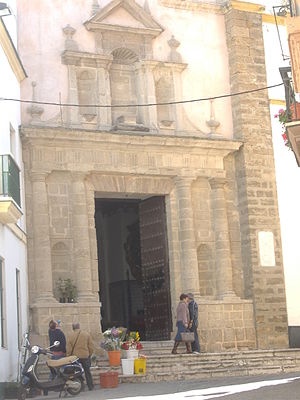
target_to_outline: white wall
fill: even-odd
[[[0,382],[12,381],[17,379],[19,353],[18,346],[17,313],[16,282],[16,269],[20,270],[21,308],[21,314],[22,332],[26,331],[28,327],[27,312],[27,287],[26,244],[6,225],[0,224],[0,257],[4,260],[5,294],[6,334],[7,340],[5,348],[0,348]],[[23,169],[21,145],[18,129],[20,122],[20,107],[19,103],[13,102],[0,101],[0,154],[10,154],[10,124],[16,132],[16,145],[15,160],[19,167]],[[1,46],[0,47],[0,97],[20,98],[20,85],[11,67]],[[2,19],[10,33],[13,40],[16,44],[16,15],[7,16]],[[18,223],[20,234],[25,228],[25,219],[23,216]],[[24,215],[25,213],[24,194],[22,191],[21,196],[21,208]],[[15,1],[9,2],[14,14],[15,14]]]
[[[283,131],[281,125],[278,120],[274,117],[281,108],[285,109],[285,105],[275,104],[274,100],[285,100],[283,86],[278,88],[269,90],[269,96],[271,100],[270,110],[272,126],[273,143],[274,151],[277,186],[279,212],[281,227],[282,246],[285,277],[288,315],[288,322],[291,326],[300,325],[300,294],[299,290],[300,274],[300,254],[299,237],[300,215],[300,169],[297,165],[293,152],[286,147],[282,138]],[[275,24],[265,23],[263,27],[264,35],[267,76],[268,85],[270,85],[282,82],[279,71],[279,67],[289,66],[289,61],[284,61],[281,54],[282,53]],[[289,55],[286,30],[285,26],[279,26],[279,32],[283,48],[283,54]],[[280,4],[280,0],[271,5]]]

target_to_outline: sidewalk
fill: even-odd
[[[177,399],[187,397],[183,394],[181,397],[178,393],[194,390],[207,389],[211,388],[211,389],[226,385],[239,385],[252,382],[266,381],[284,379],[297,376],[300,379],[299,373],[281,373],[283,374],[254,376],[248,377],[226,377],[193,381],[177,381],[167,382],[145,383],[136,384],[130,383],[124,383],[113,389],[101,389],[99,385],[95,385],[95,390],[91,391],[85,391],[74,397],[68,395],[66,399],[83,400],[81,399],[92,400],[102,400],[125,399],[148,400],[153,396],[165,395],[159,400],[174,400],[174,394],[177,394]],[[56,392],[49,392],[49,396],[43,396],[35,397],[36,400],[57,400],[60,394]],[[198,398],[194,396],[186,396],[190,398]]]

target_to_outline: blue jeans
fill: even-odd
[[[200,347],[198,334],[197,329],[197,327],[193,324],[191,328],[190,329],[191,332],[194,332],[195,341],[191,343],[192,347],[192,351],[200,352]]]

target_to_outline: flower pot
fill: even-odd
[[[106,372],[100,373],[100,386],[103,388],[114,388],[118,386],[118,372],[115,372],[110,371]]]
[[[130,349],[126,350],[126,358],[129,359],[134,359],[138,358],[139,350],[135,349]]]
[[[122,359],[122,367],[123,375],[133,375],[134,373],[134,359]]]
[[[121,355],[121,351],[119,350],[116,350],[112,351],[108,351],[108,354],[110,366],[120,366]]]

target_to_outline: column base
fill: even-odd
[[[95,295],[90,292],[81,292],[83,293],[79,293],[77,299],[77,303],[83,303],[98,302],[98,300]]]
[[[217,296],[217,299],[220,300],[241,300],[240,297],[238,297],[233,291],[230,291],[226,292],[222,294]]]

